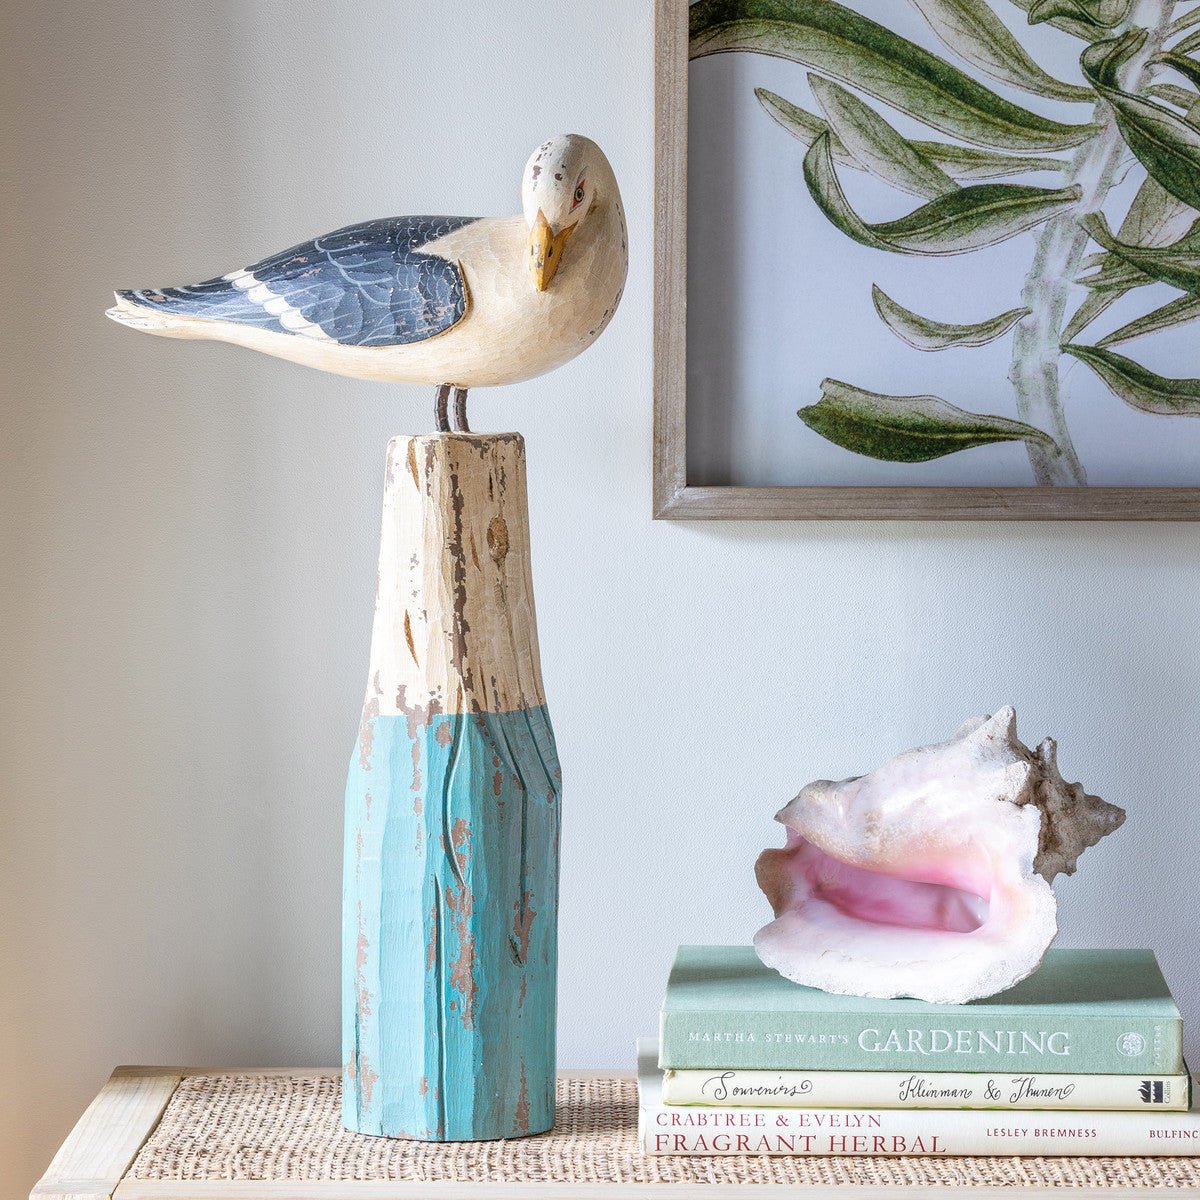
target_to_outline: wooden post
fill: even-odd
[[[344,1123],[356,1132],[442,1141],[489,1139],[541,1133],[553,1127],[560,774],[541,679],[531,576],[523,440],[519,434],[442,434],[392,439],[388,448],[377,598],[366,701],[347,785],[343,931],[343,1005]]]

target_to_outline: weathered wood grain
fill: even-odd
[[[445,434],[394,438],[388,446],[376,604],[369,671],[368,708],[383,715],[415,716],[452,712],[505,712],[545,704],[538,652],[529,545],[523,438],[517,433],[500,434]]]
[[[654,517],[684,516],[675,510],[678,496],[686,487],[687,148],[688,128],[687,81],[688,59],[688,6],[686,0],[655,0],[654,159],[655,180],[654,213],[653,383],[654,403]]]
[[[491,1139],[540,1132],[553,1126],[556,944],[560,774],[541,681],[530,564],[523,442],[519,435],[443,434],[392,440],[388,451],[379,580],[367,695],[347,785],[343,965],[344,1120],[358,1132],[439,1140]]]
[[[974,520],[995,519],[1049,521],[1122,520],[1193,521],[1200,519],[1200,489],[1183,488],[923,487],[708,487],[686,486],[663,498],[655,514],[657,518],[735,520],[865,520]]]
[[[117,1068],[74,1127],[30,1195],[38,1200],[108,1200],[163,1112],[182,1075],[177,1069],[133,1068]]]

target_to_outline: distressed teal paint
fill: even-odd
[[[556,958],[560,776],[548,711],[543,706],[510,712],[402,716],[365,714],[347,783],[343,932],[343,1117],[347,1128],[367,1134],[470,1141],[517,1136],[550,1130],[554,1117]]]

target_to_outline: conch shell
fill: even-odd
[[[761,961],[793,981],[837,993],[886,998],[905,996],[936,1002],[960,1003],[998,993],[1034,972],[1056,934],[1056,901],[1050,884],[1059,873],[1073,874],[1080,854],[1123,823],[1125,811],[1065,782],[1057,769],[1055,743],[1048,738],[1033,752],[1017,739],[1015,709],[1008,706],[991,716],[969,720],[950,741],[904,752],[864,776],[836,782],[822,780],[809,784],[776,816],[787,828],[787,847],[762,852],[755,874],[775,913],[775,918],[753,940]]]

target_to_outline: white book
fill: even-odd
[[[847,1107],[869,1108],[1050,1110],[1187,1111],[1191,1100],[1188,1075],[985,1074],[944,1072],[704,1070],[666,1069],[662,1085],[663,1104],[739,1107],[822,1108]]]
[[[856,1106],[835,1108],[797,1107],[685,1106],[663,1104],[662,1072],[657,1065],[657,1042],[649,1039],[638,1041],[639,1141],[643,1150],[651,1154],[932,1155],[1032,1155],[1147,1156],[1200,1154],[1200,1105],[1186,1112],[1034,1111],[882,1109]]]

